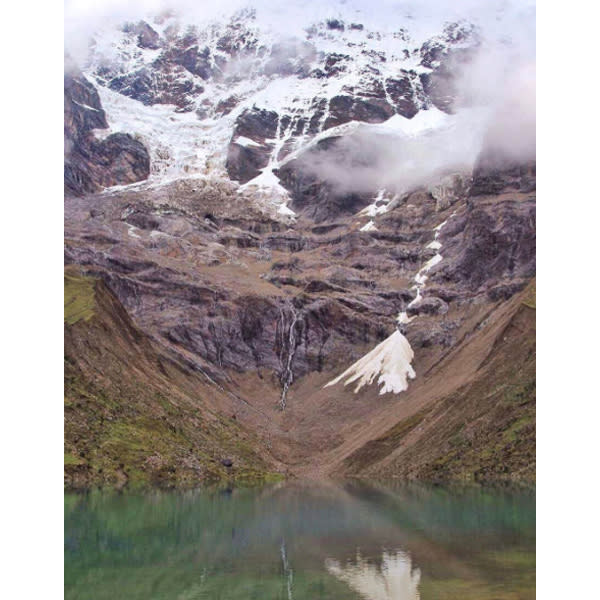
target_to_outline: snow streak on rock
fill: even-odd
[[[373,220],[370,220],[367,224],[360,228],[360,231],[366,232],[371,231],[377,231],[377,228]]]
[[[390,392],[398,394],[408,388],[408,379],[415,379],[415,373],[411,365],[414,353],[408,341],[399,331],[395,331],[391,336],[333,380],[325,385],[325,387],[332,386],[343,380],[345,385],[357,381],[357,385],[354,391],[358,392],[364,385],[370,385],[377,377],[377,385],[381,385],[380,395]]]
[[[422,292],[428,278],[427,273],[435,266],[441,262],[443,258],[439,251],[443,245],[437,240],[442,229],[447,224],[448,218],[434,229],[434,240],[426,246],[429,249],[433,249],[437,251],[435,255],[427,261],[423,267],[418,271],[414,278],[415,284],[412,288],[416,290],[416,297],[408,304],[407,309],[417,306],[422,300]],[[408,317],[407,311],[402,311],[398,316],[397,321],[399,325],[408,324],[414,317]],[[454,217],[454,213],[449,217]]]

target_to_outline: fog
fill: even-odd
[[[119,0],[65,0],[64,8],[65,22],[65,47],[73,55],[86,46],[95,30],[104,25],[150,17],[166,10],[176,11],[186,23],[202,25],[212,20],[227,18],[246,7],[255,10],[258,25],[262,28],[278,32],[288,38],[297,36],[302,37],[305,29],[316,22],[331,18],[359,21],[369,28],[381,31],[397,30],[399,26],[405,26],[418,36],[438,34],[444,22],[462,18],[483,26],[491,35],[500,36],[518,30],[521,41],[533,35],[533,50],[535,46],[535,2],[528,0],[413,0],[406,1],[378,0],[223,0],[216,2],[205,0],[131,0],[126,3]]]
[[[483,133],[488,114],[480,110],[465,110],[455,116],[454,122],[450,125],[412,136],[374,131],[368,126],[359,129],[355,132],[338,140],[334,148],[325,152],[305,154],[301,159],[305,170],[334,185],[339,193],[370,193],[384,188],[391,192],[401,193],[419,186],[433,183],[445,174],[470,171],[482,147]]]
[[[493,48],[484,43],[477,53],[474,60],[457,73],[458,91],[454,114],[447,117],[440,126],[412,135],[391,130],[385,132],[385,126],[363,125],[350,135],[340,138],[332,148],[326,152],[306,153],[303,158],[305,169],[335,186],[340,193],[354,192],[367,193],[380,189],[401,193],[419,186],[432,184],[445,175],[454,172],[469,173],[482,155],[486,156],[487,164],[498,167],[535,160],[536,146],[536,78],[535,57],[520,53],[517,47]]]

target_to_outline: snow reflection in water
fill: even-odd
[[[331,559],[325,560],[325,565],[328,572],[347,584],[367,600],[418,600],[420,596],[418,591],[421,575],[419,568],[413,570],[410,557],[401,551],[394,553],[383,552],[381,566],[370,563],[357,554],[355,563],[348,563],[342,567],[338,561]]]

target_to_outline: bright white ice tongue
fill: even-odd
[[[397,329],[393,334],[377,346],[370,352],[351,366],[339,376],[323,387],[328,387],[344,380],[344,386],[358,380],[357,386],[354,391],[358,392],[364,385],[369,385],[378,377],[377,384],[382,386],[380,390],[380,395],[390,392],[398,393],[408,389],[408,379],[415,379],[415,373],[411,365],[414,353],[407,339]]]

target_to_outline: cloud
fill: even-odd
[[[529,161],[535,158],[536,148],[536,73],[535,62],[517,66],[510,74],[506,81],[505,88],[494,108],[489,120],[485,133],[482,146],[484,150],[497,156],[499,160],[519,163]]]
[[[332,184],[339,193],[369,193],[384,188],[392,192],[403,192],[419,186],[433,183],[443,175],[454,172],[468,171],[475,161],[482,145],[487,111],[468,110],[458,113],[446,125],[414,135],[409,135],[394,131],[386,132],[370,126],[359,127],[355,132],[338,139],[333,147],[325,152],[309,153],[302,157],[303,169]]]
[[[201,24],[213,19],[227,17],[244,8],[254,8],[261,26],[278,31],[284,31],[287,37],[298,35],[303,29],[316,22],[331,18],[360,21],[367,26],[381,31],[397,29],[399,24],[409,19],[413,28],[426,28],[430,34],[437,32],[441,23],[459,18],[485,23],[492,27],[504,28],[504,23],[518,24],[535,11],[535,3],[530,0],[407,0],[223,0],[216,2],[209,0],[132,0],[125,2],[118,0],[65,0],[65,39],[68,44],[75,38],[89,37],[98,26],[104,23],[139,19],[170,9],[180,14],[187,22]]]
[[[336,141],[327,151],[306,153],[303,158],[303,169],[334,185],[339,193],[371,193],[382,188],[396,192],[404,192],[423,185],[429,185],[448,173],[460,171],[469,172],[483,154],[496,163],[526,162],[535,159],[536,145],[536,73],[535,50],[535,12],[527,9],[504,16],[504,22],[492,17],[494,13],[480,12],[478,22],[482,41],[468,62],[458,61],[450,67],[454,74],[456,96],[454,115],[442,121],[442,125],[413,136],[379,126],[362,126],[352,133]]]

